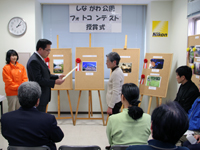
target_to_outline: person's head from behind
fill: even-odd
[[[19,58],[18,53],[14,50],[10,49],[12,50],[8,50],[6,54],[6,64],[10,64],[10,62],[13,64],[15,64]]]
[[[168,102],[158,107],[153,111],[151,119],[152,123],[151,130],[152,128],[152,135],[153,139],[168,143],[175,144],[176,144],[183,134],[185,133],[189,126],[188,118],[187,115],[184,110],[178,103],[174,101],[175,102]]]
[[[124,105],[124,106],[128,106],[128,112],[129,116],[133,118],[135,120],[136,120],[142,117],[143,113],[143,111],[139,106],[138,108],[138,103],[139,105],[140,101],[138,101],[139,95],[139,89],[136,84],[131,83],[127,83],[122,86],[122,91],[121,100]]]
[[[32,108],[33,106],[37,106],[39,103],[39,99],[41,95],[41,89],[38,83],[37,82],[29,81],[27,82],[25,82],[20,85],[18,89],[18,94],[19,102],[23,109],[24,108]]]
[[[39,40],[38,41],[36,47],[36,51],[44,58],[48,57],[49,54],[51,50],[51,46],[52,42],[46,39],[41,39]]]
[[[183,84],[188,81],[191,80],[192,75],[192,71],[190,67],[186,66],[180,66],[180,67],[176,69],[176,76],[177,82]]]
[[[111,69],[117,66],[118,66],[119,63],[121,58],[120,58],[119,54],[115,52],[112,52],[106,55],[107,59],[106,62],[107,68],[111,68]]]

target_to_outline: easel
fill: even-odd
[[[156,101],[157,107],[161,105],[162,103],[162,97],[156,97]],[[150,114],[150,110],[152,101],[152,97],[154,96],[150,96],[149,99],[149,103],[148,107],[147,114]],[[143,98],[143,94],[141,94],[140,100],[141,102],[139,104],[139,108],[140,106]],[[159,102],[158,100],[159,98]]]
[[[144,61],[142,73],[141,77],[140,84],[139,88],[141,97],[140,96],[140,100],[142,103],[143,96],[145,95],[149,96],[149,99],[147,113],[150,114],[150,110],[152,102],[152,98],[155,97],[156,97],[156,101],[157,107],[161,105],[162,103],[162,98],[165,98],[167,94],[168,84],[169,82],[170,72],[172,61],[173,54],[169,53],[146,53]],[[154,59],[163,59],[162,68],[150,68],[151,59],[153,58]],[[147,84],[148,77],[152,77],[159,77],[159,81],[156,82],[157,85],[153,84]],[[139,107],[141,106],[141,103],[140,102]]]
[[[56,117],[57,121],[59,119],[72,119],[73,125],[75,125],[73,114],[72,110],[70,97],[69,93],[69,89],[51,89],[53,90],[57,90],[58,92],[58,96],[57,94],[58,98],[58,117]],[[69,104],[70,109],[71,117],[60,117],[60,91],[62,90],[66,90],[67,92],[67,93]],[[57,34],[57,48],[59,48],[59,37]],[[46,112],[47,112],[48,106],[47,104]]]
[[[101,111],[102,118],[91,118],[92,115],[93,117],[92,102],[92,90],[88,90],[88,118],[77,118],[77,117],[79,106],[81,95],[82,90],[80,90],[79,95],[77,106],[75,117],[75,121],[74,125],[76,124],[76,120],[78,119],[82,120],[80,119],[85,120],[101,120],[103,121],[103,125],[105,125],[104,122],[104,117],[102,105],[100,93],[100,90],[97,90],[98,92],[99,99]],[[89,47],[91,47],[91,32],[89,35]]]
[[[124,50],[127,50],[127,35],[125,35],[125,43]],[[106,124],[105,124],[106,126],[108,121],[109,115],[109,114],[107,114]],[[122,103],[121,112],[122,112],[124,107]]]

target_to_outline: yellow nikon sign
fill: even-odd
[[[152,24],[152,37],[168,37],[168,21],[153,21]]]

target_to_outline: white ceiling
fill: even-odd
[[[152,1],[173,1],[171,0],[38,0],[40,3],[45,4],[147,4]]]

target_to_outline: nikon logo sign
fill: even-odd
[[[166,33],[154,32],[153,33],[153,37],[167,37],[168,34]]]
[[[152,24],[152,37],[168,37],[168,21],[153,21]]]

